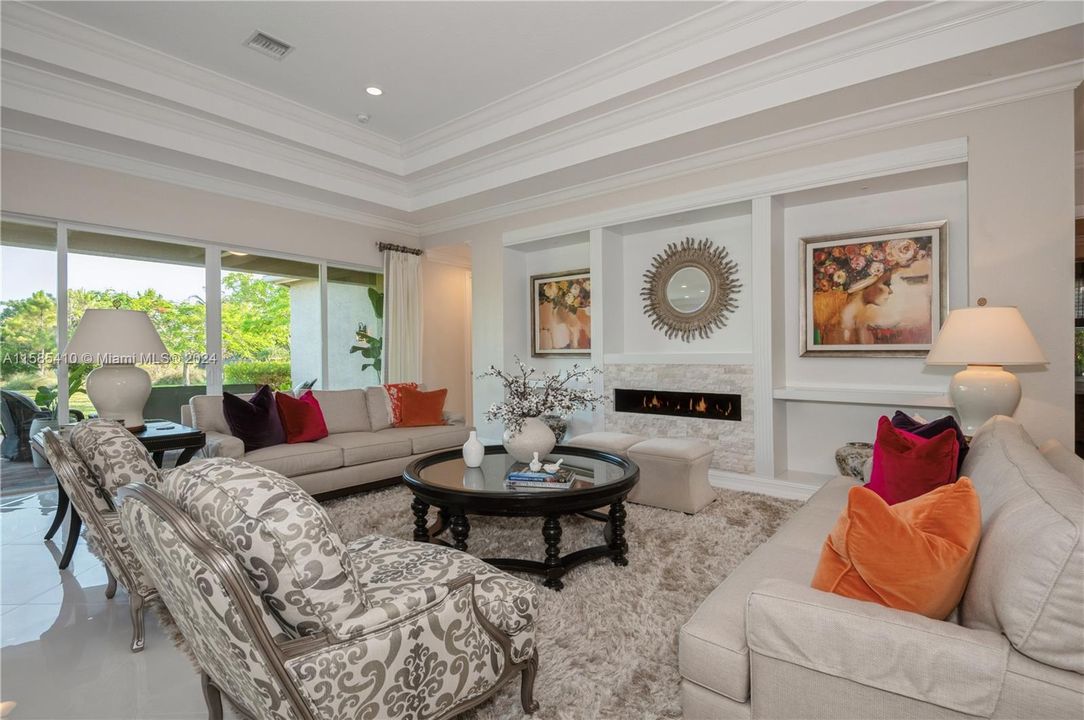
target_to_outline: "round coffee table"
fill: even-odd
[[[510,558],[485,558],[486,562],[505,570],[544,575],[546,586],[559,591],[563,586],[562,576],[571,568],[594,559],[609,557],[615,565],[627,566],[627,544],[624,534],[626,516],[623,501],[640,477],[635,463],[615,455],[584,448],[558,446],[546,459],[546,463],[564,459],[563,467],[576,470],[577,481],[568,489],[525,489],[507,486],[504,478],[515,463],[502,446],[487,446],[481,468],[466,468],[460,449],[436,453],[413,462],[403,473],[405,483],[413,493],[414,537],[416,541],[441,543],[466,552],[470,526],[468,515],[529,516],[544,518],[542,532],[546,548],[544,561]],[[579,514],[606,523],[603,535],[605,544],[561,555],[561,516]],[[430,506],[438,508],[438,518],[431,526],[427,520]],[[452,542],[440,539],[439,535],[450,525]],[[595,512],[608,505],[608,513]]]

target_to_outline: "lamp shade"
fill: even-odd
[[[89,309],[84,312],[74,335],[65,350],[64,357],[70,363],[121,364],[129,363],[164,363],[169,361],[169,354],[147,314],[141,311],[114,309]]]
[[[952,311],[940,331],[926,359],[927,365],[1027,365],[1044,364],[1048,362],[1043,352],[1018,309],[1014,307],[972,307]]]

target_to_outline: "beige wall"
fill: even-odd
[[[1070,446],[1073,433],[1072,323],[1074,180],[1073,92],[1065,92],[885,130],[713,169],[424,238],[427,244],[471,242],[474,261],[474,368],[502,362],[504,307],[502,232],[589,214],[848,158],[962,137],[969,140],[968,203],[969,257],[969,306],[982,296],[992,305],[1018,305],[1051,361],[1047,369],[1019,372],[1024,397],[1016,416],[1038,441],[1054,436]],[[475,394],[475,411],[499,396],[499,389],[479,386]],[[496,428],[485,427],[483,431],[492,436]]]
[[[445,410],[466,414],[469,425],[472,415],[471,394],[470,339],[469,327],[471,311],[470,292],[470,269],[426,260],[422,262],[423,307],[422,379],[429,389],[448,388]]]
[[[2,154],[2,188],[0,204],[4,212],[20,213],[168,235],[229,246],[293,253],[321,259],[377,267],[383,264],[375,242],[382,241],[418,246],[417,238],[315,215],[33,155],[5,150]],[[423,328],[424,380],[430,387],[449,387],[448,410],[469,413],[469,270],[428,261],[423,263],[424,295]]]
[[[383,265],[375,244],[379,241],[418,246],[416,239],[406,235],[209,192],[9,150],[2,151],[0,205],[5,212],[14,212],[170,235],[224,245],[278,251],[376,267]]]

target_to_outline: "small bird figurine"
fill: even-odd
[[[539,472],[542,468],[542,464],[539,458],[539,454],[537,451],[533,453],[533,459],[529,464],[529,468],[531,472]]]
[[[555,463],[551,463],[543,465],[543,470],[548,473],[556,474],[560,467],[563,462],[563,457]]]

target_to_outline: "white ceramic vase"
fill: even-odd
[[[507,429],[503,435],[503,444],[509,455],[519,462],[527,463],[531,461],[536,451],[542,459],[553,450],[556,443],[556,439],[551,429],[538,417],[525,418],[521,431],[513,435]]]
[[[60,423],[54,418],[35,418],[32,421],[29,431],[29,437],[33,438],[38,433],[47,428],[55,430],[59,429]],[[50,467],[46,458],[39,454],[32,444],[31,446],[32,456],[32,463],[35,468],[40,469],[47,469]]]
[[[485,447],[479,440],[475,431],[470,431],[469,437],[462,449],[465,465],[469,468],[477,468],[481,466],[485,453]]]

